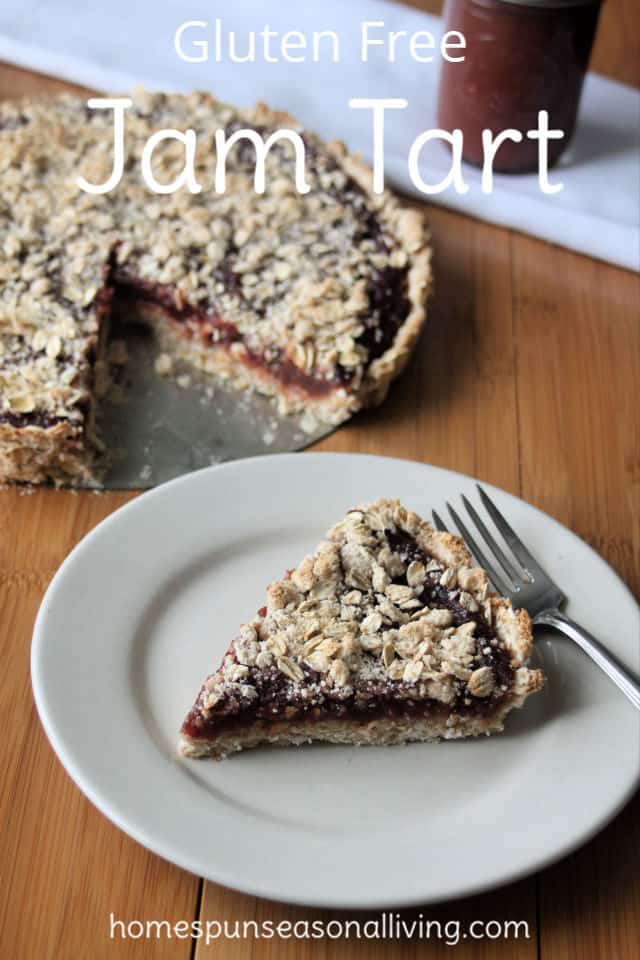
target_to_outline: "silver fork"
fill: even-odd
[[[598,640],[559,610],[567,599],[559,587],[555,584],[519,538],[484,490],[477,485],[482,502],[504,542],[504,547],[498,543],[474,507],[463,494],[461,498],[467,512],[492,553],[491,561],[453,507],[447,502],[447,508],[452,519],[480,566],[484,568],[497,592],[509,598],[516,607],[526,609],[532,618],[533,625],[551,627],[561,632],[577,643],[586,654],[607,674],[638,710],[640,710],[640,682],[612,656]],[[436,528],[444,532],[447,528],[435,509],[432,514]]]

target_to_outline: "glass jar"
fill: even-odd
[[[446,0],[444,30],[460,31],[466,38],[465,60],[458,62],[443,61],[440,81],[438,125],[445,130],[462,129],[464,136],[464,159],[480,166],[483,162],[482,130],[488,128],[495,134],[510,127],[523,132],[523,142],[505,140],[497,151],[493,166],[496,171],[521,172],[536,170],[538,166],[538,141],[526,138],[526,131],[537,129],[539,110],[548,110],[550,128],[563,130],[565,138],[549,140],[549,167],[555,162],[567,146],[574,130],[583,83],[593,43],[602,0]]]

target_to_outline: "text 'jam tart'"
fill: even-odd
[[[286,745],[314,741],[362,745],[460,738],[502,731],[505,716],[544,684],[543,672],[527,667],[532,641],[530,618],[524,609],[515,613],[510,602],[491,593],[485,571],[471,566],[471,557],[460,537],[438,531],[394,500],[382,499],[354,510],[328,532],[312,556],[267,588],[267,602],[229,647],[221,666],[206,681],[182,727],[180,747],[185,756],[224,756],[263,743]]]
[[[241,388],[248,387],[276,397],[281,413],[304,411],[321,422],[340,423],[360,408],[383,400],[392,378],[403,368],[423,323],[430,276],[428,235],[422,215],[388,193],[373,195],[369,169],[338,142],[325,144],[286,115],[261,106],[240,112],[201,92],[183,96],[137,92],[125,116],[125,170],[120,184],[107,194],[84,193],[76,183],[79,176],[96,185],[108,181],[113,165],[113,111],[88,109],[81,99],[67,95],[51,103],[20,102],[0,104],[0,480],[90,482],[96,442],[94,418],[98,372],[104,353],[109,318],[114,310],[134,311],[157,328],[166,348]],[[197,138],[195,169],[201,192],[192,195],[186,186],[172,194],[154,194],[142,178],[140,156],[151,134],[166,128],[195,131]],[[225,194],[215,193],[215,133],[222,128],[228,136],[245,126],[266,136],[282,126],[297,130],[305,142],[307,194],[296,192],[295,155],[291,142],[278,141],[267,154],[265,194],[254,192],[255,149],[243,139],[228,151]],[[155,149],[152,172],[159,183],[172,183],[184,167],[184,146],[175,140],[161,142]]]

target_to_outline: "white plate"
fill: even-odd
[[[472,479],[428,466],[391,459],[339,454],[294,454],[239,461],[188,475],[147,493],[110,516],[78,545],[55,575],[36,621],[32,653],[33,688],[43,725],[63,765],[94,804],[125,831],[158,854],[195,873],[249,893],[311,905],[375,907],[425,903],[479,891],[541,867],[585,841],[617,811],[633,791],[639,776],[640,728],[638,715],[613,685],[568,640],[539,637],[536,646],[549,680],[546,689],[510,718],[504,735],[475,741],[361,749],[320,745],[292,749],[260,748],[221,762],[185,760],[175,752],[178,729],[205,676],[215,667],[240,623],[262,605],[265,585],[299,561],[350,506],[381,495],[396,496],[423,515],[461,492],[475,496]],[[623,583],[589,547],[552,519],[504,492],[491,490],[499,506],[571,598],[568,610],[631,666],[637,668],[640,627],[637,605]]]

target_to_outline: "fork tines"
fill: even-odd
[[[465,495],[461,495],[462,502],[470,519],[489,550],[480,546],[477,536],[471,533],[469,528],[452,505],[448,501],[446,506],[453,523],[464,539],[479,564],[486,570],[495,589],[507,595],[519,592],[523,587],[536,581],[549,579],[530,552],[525,546],[494,503],[480,485],[476,485],[482,502],[497,530],[504,540],[504,547],[499,544],[474,506]],[[447,527],[438,513],[433,509],[432,514],[435,527],[439,530],[446,531]]]

